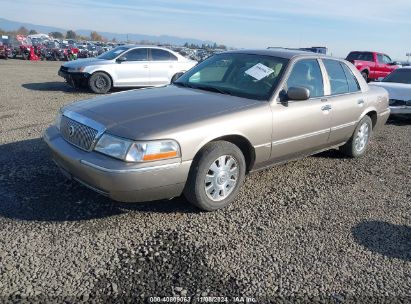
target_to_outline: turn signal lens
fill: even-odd
[[[179,145],[175,141],[171,140],[164,140],[162,141],[155,141],[143,143],[133,143],[128,152],[126,157],[126,161],[137,162],[152,161],[161,160],[179,157],[180,153]]]
[[[150,161],[164,159],[177,157],[178,156],[176,151],[169,151],[171,152],[167,152],[155,154],[144,155],[143,160],[146,161]]]

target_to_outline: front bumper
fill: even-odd
[[[96,152],[87,152],[73,146],[63,139],[56,127],[51,126],[44,132],[43,139],[48,145],[52,152],[53,159],[66,177],[76,180],[89,188],[99,193],[106,195],[115,200],[125,202],[138,202],[172,198],[181,195],[185,185],[191,164],[191,161],[179,162],[174,161],[155,165],[149,163],[141,164],[133,164],[114,159]]]
[[[69,72],[60,68],[60,69],[58,72],[58,76],[63,77],[70,85],[75,86],[76,83],[87,81],[90,76],[90,74],[81,72]]]

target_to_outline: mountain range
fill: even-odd
[[[136,33],[121,33],[101,32],[97,32],[108,40],[112,40],[114,38],[118,41],[147,41],[159,43],[175,45],[184,45],[185,43],[198,45],[207,44],[212,45],[215,43],[213,41],[203,40],[192,38],[186,38],[174,36],[166,35],[161,35],[157,36],[153,35],[148,35]],[[40,33],[60,32],[65,34],[68,29],[66,29],[50,26],[34,24],[16,21],[0,18],[0,29],[7,31],[14,31],[18,29],[23,26],[29,30],[34,30]],[[77,35],[85,36],[89,36],[93,30],[83,29],[76,29],[78,30],[70,29],[75,31]]]

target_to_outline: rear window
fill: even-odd
[[[362,61],[369,61],[374,62],[373,53],[367,52],[352,52],[347,56],[346,60],[351,61],[357,60]]]
[[[176,61],[177,59],[178,58],[166,50],[158,49],[151,49],[151,56],[153,61]]]

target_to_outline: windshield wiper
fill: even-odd
[[[190,84],[182,82],[174,82],[173,85],[184,87],[191,88],[192,88],[194,87],[190,85]]]
[[[229,91],[221,88],[210,86],[199,86],[195,85],[197,86],[193,86],[193,88],[208,91],[215,92],[227,95],[231,95],[233,94]]]

